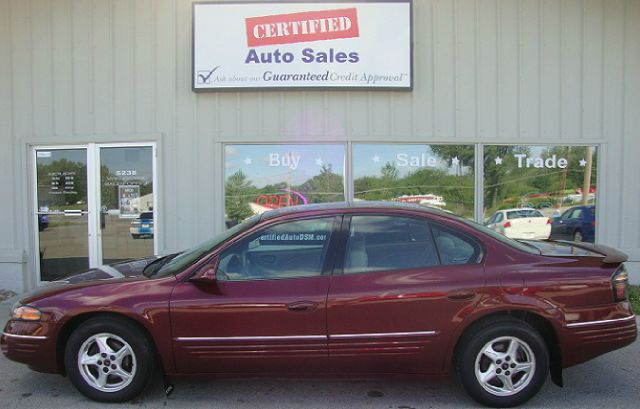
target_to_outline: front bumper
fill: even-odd
[[[52,335],[53,323],[47,322],[28,322],[24,321],[10,320],[7,324],[0,339],[0,346],[3,354],[9,359],[18,362],[26,364],[32,369],[39,372],[52,373],[58,373],[56,346],[55,338]]]

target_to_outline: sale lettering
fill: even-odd
[[[410,166],[411,167],[426,167],[424,166],[433,167],[437,167],[437,158],[429,156],[423,153],[419,155],[398,154],[396,155],[397,165],[400,167]]]

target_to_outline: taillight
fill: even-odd
[[[628,297],[628,274],[626,270],[622,264],[612,278],[612,288],[615,302],[617,302],[626,300]]]
[[[511,225],[510,221],[508,221],[502,225],[504,226],[502,227],[506,228],[510,228],[511,226]]]
[[[552,223],[551,219],[549,217],[546,224],[549,225],[553,224]]]
[[[592,221],[591,224],[594,229],[596,226],[596,221]]]

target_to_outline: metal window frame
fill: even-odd
[[[35,281],[37,287],[47,282],[42,280],[40,268],[40,243],[37,217],[39,212],[37,188],[37,150],[59,150],[84,149],[86,154],[87,174],[87,234],[89,267],[94,268],[103,263],[102,250],[102,235],[100,227],[100,206],[101,202],[100,175],[100,148],[137,147],[152,147],[152,173],[154,212],[154,239],[153,248],[154,254],[158,254],[161,236],[158,232],[158,206],[160,194],[160,186],[158,182],[157,149],[157,141],[141,141],[141,142],[101,143],[61,144],[52,145],[38,144],[29,144],[29,151],[30,169],[29,182],[31,186],[31,207],[28,211],[34,248],[33,257]]]

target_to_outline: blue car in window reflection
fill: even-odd
[[[143,238],[153,238],[154,233],[154,229],[153,212],[142,212],[136,219],[132,220],[130,228],[130,233],[134,239]]]
[[[584,206],[575,206],[568,209],[559,216],[555,217],[552,221],[550,240],[569,240],[579,242],[594,242],[595,238],[596,216],[596,209],[595,205],[588,205]]]
[[[48,226],[49,222],[48,219],[48,215],[44,214],[39,214],[38,217],[38,227],[40,232],[44,231]]]

